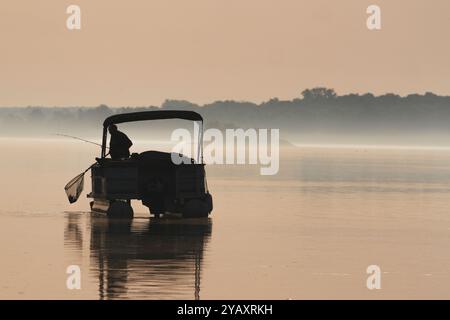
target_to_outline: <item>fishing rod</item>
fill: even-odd
[[[59,136],[66,137],[81,141],[92,144],[102,147],[102,145],[98,143],[94,142],[84,139],[78,137],[65,134],[62,134],[56,133],[53,135]],[[105,148],[109,149],[108,147]]]

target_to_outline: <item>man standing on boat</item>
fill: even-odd
[[[110,143],[110,152],[111,158],[116,160],[123,159],[127,159],[130,157],[130,153],[129,149],[133,144],[131,140],[123,132],[119,131],[116,125],[113,124],[108,127],[109,132],[111,136]]]

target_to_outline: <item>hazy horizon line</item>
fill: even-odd
[[[110,108],[147,108],[151,107],[158,108],[163,108],[164,103],[172,101],[175,102],[187,102],[198,107],[202,107],[217,103],[229,102],[240,103],[249,103],[259,105],[275,100],[282,102],[291,102],[299,100],[304,100],[307,98],[300,96],[289,98],[280,98],[276,96],[259,101],[254,101],[250,100],[229,98],[223,99],[217,99],[202,103],[193,101],[186,98],[167,98],[158,105],[153,104],[141,105],[120,105],[104,103],[88,105],[77,105],[73,104],[69,105],[47,105],[43,104],[25,105],[0,105],[0,108],[80,108],[95,108],[101,106],[106,106]],[[380,94],[376,94],[372,92],[349,92],[340,94],[336,91],[336,98],[352,96],[361,96],[359,97],[370,96],[373,98],[379,98],[389,96],[394,96],[400,98],[407,98],[413,96],[421,96],[423,97],[428,95],[443,98],[450,98],[450,92],[447,94],[438,93],[427,90],[420,92],[411,92],[407,94],[402,94],[394,92],[385,92]],[[307,88],[302,91],[320,88],[334,90],[333,88],[323,87],[313,87],[311,88]]]

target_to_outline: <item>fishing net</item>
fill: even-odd
[[[66,184],[65,188],[64,188],[70,203],[73,203],[77,201],[83,190],[84,186],[84,174],[86,173],[82,173],[71,180]]]

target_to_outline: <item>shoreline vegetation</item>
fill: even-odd
[[[421,145],[450,146],[450,96],[440,96],[430,92],[423,94],[411,94],[407,96],[400,96],[392,93],[376,96],[370,93],[361,95],[357,94],[338,95],[333,89],[323,87],[303,90],[297,99],[281,100],[274,98],[259,104],[250,102],[229,100],[200,105],[183,100],[167,100],[160,106],[134,107],[109,107],[105,105],[94,107],[84,107],[80,106],[62,107],[31,106],[27,107],[0,107],[0,137],[47,137],[55,133],[61,133],[91,137],[99,137],[104,118],[117,113],[157,110],[189,110],[199,112],[205,118],[205,128],[216,128],[221,130],[237,128],[280,128],[280,138],[292,144],[354,144],[377,145]],[[149,134],[150,129],[155,129],[158,133],[153,137],[159,137],[180,125],[177,121],[170,125],[160,123],[152,124],[150,128],[148,124],[140,123],[131,129],[137,138]]]

